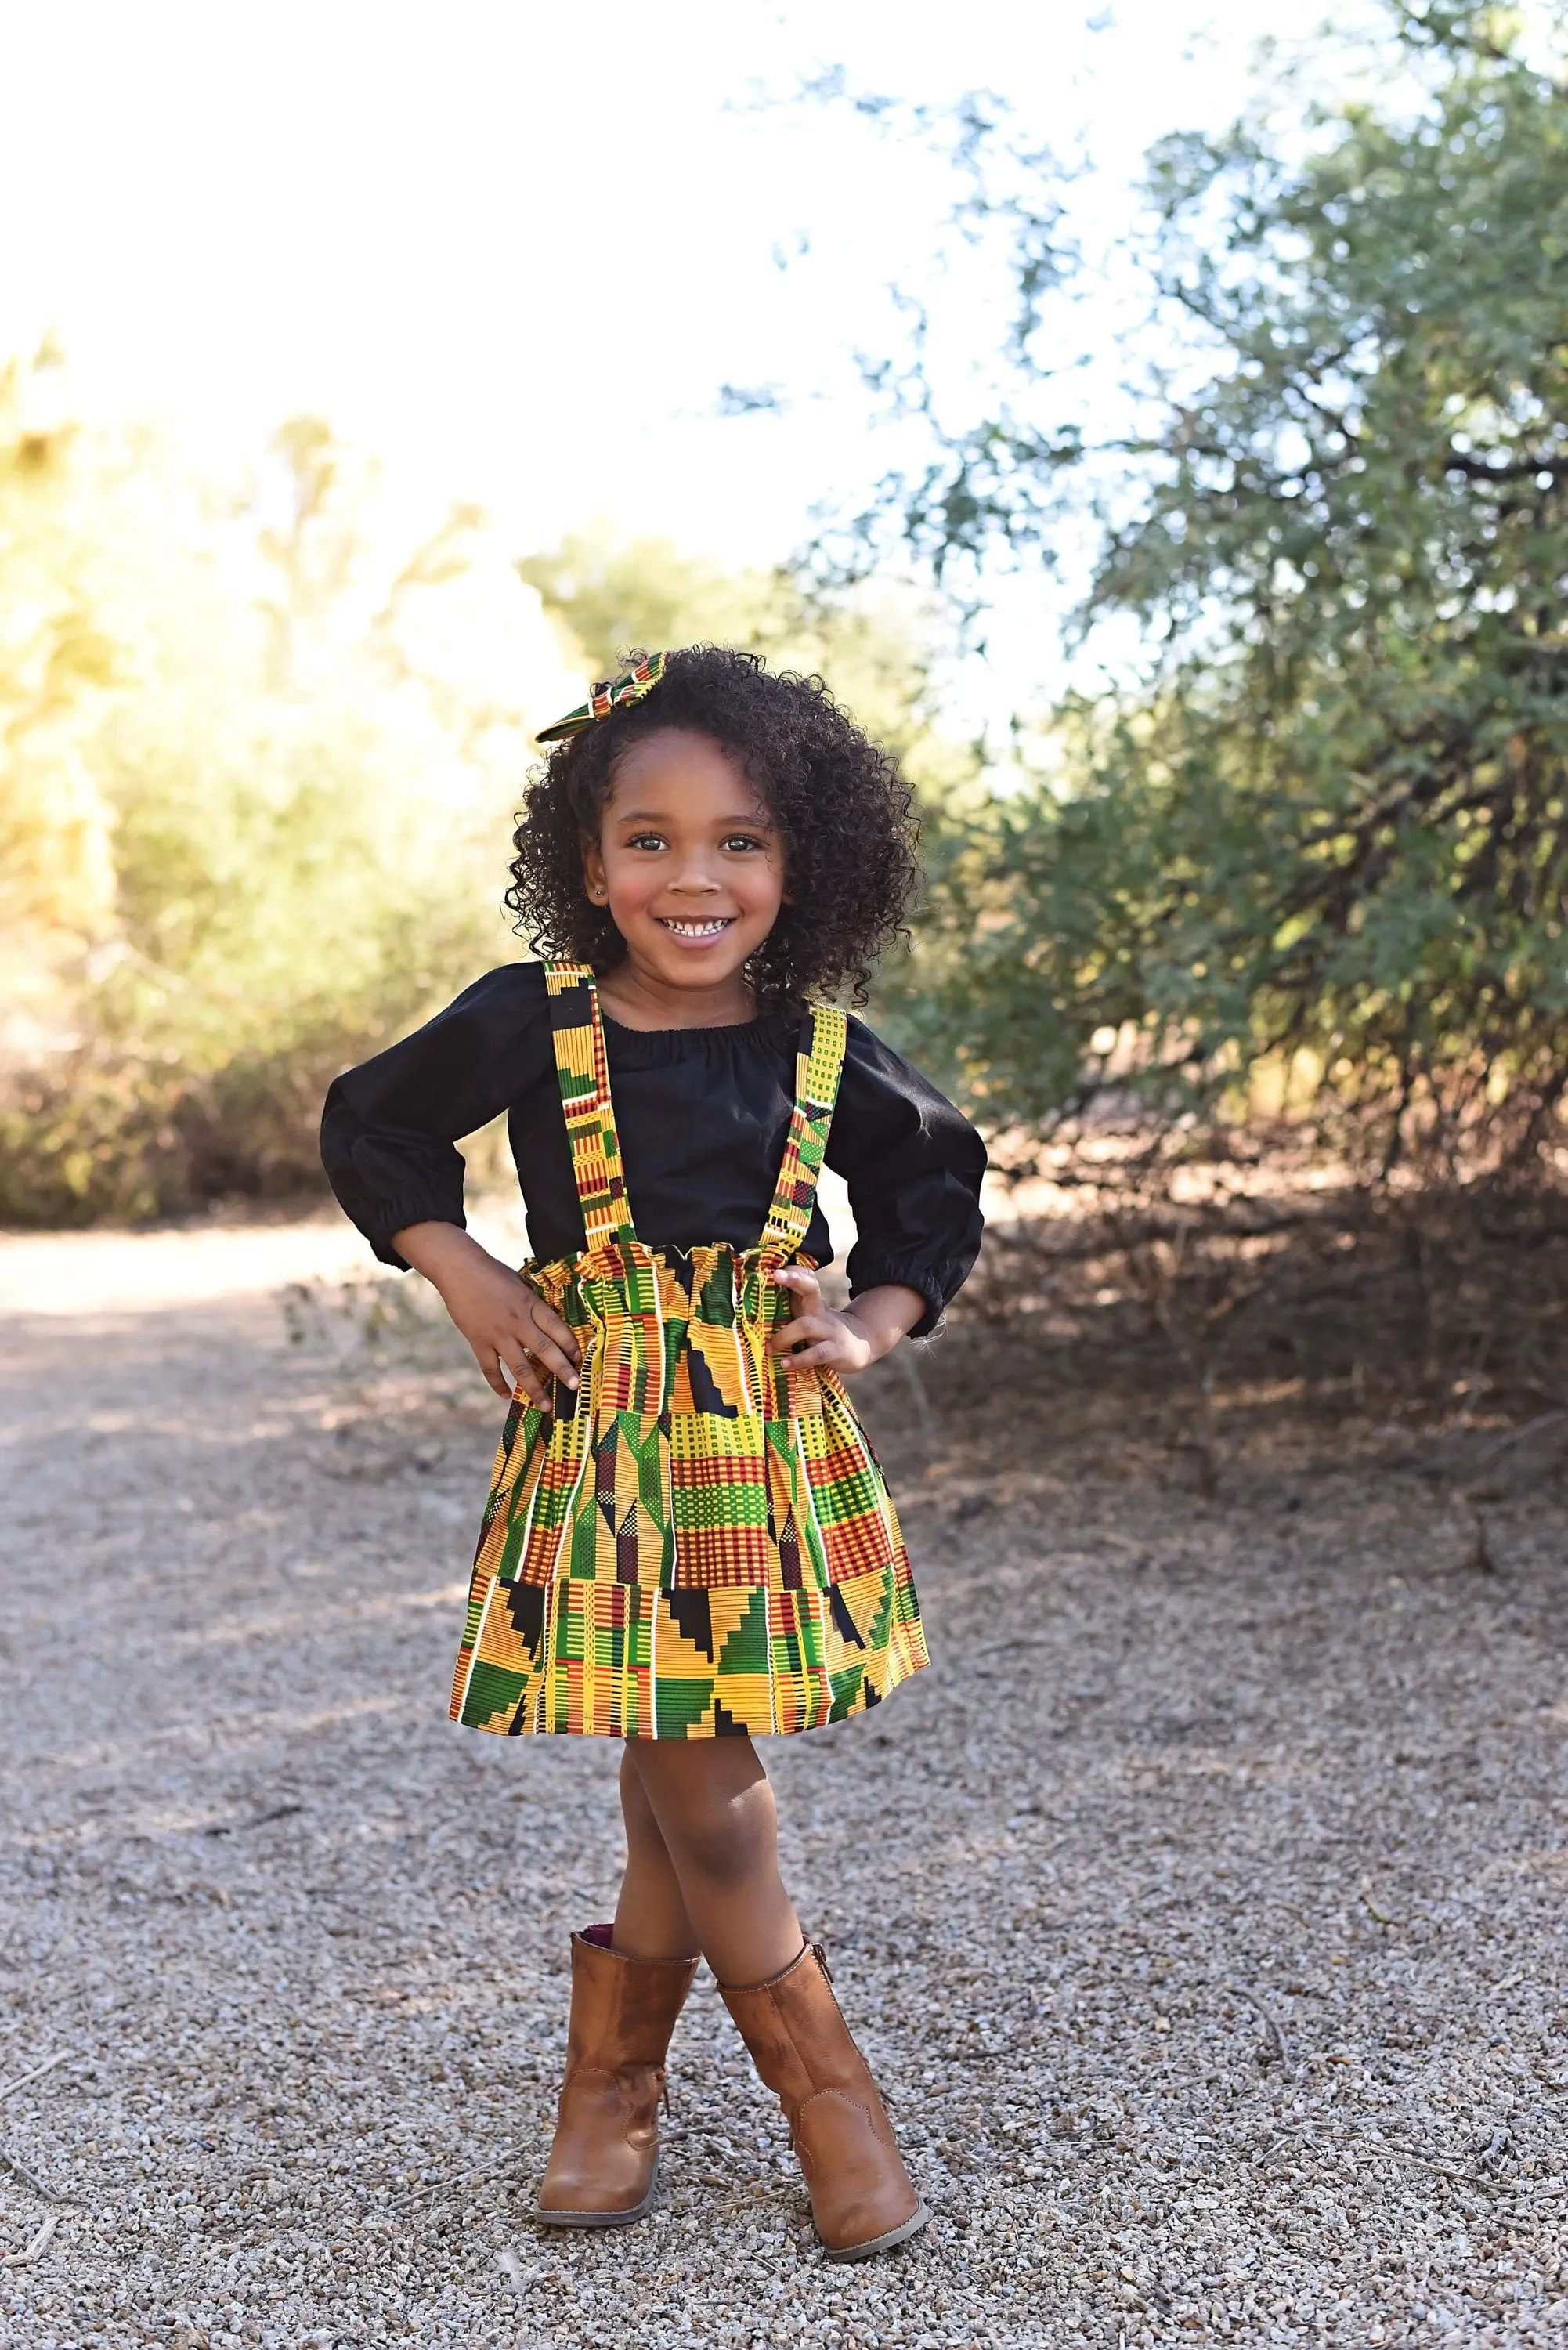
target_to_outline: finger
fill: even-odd
[[[510,1400],[513,1393],[513,1387],[498,1357],[492,1355],[488,1360],[474,1347],[475,1360],[487,1383],[497,1395]]]
[[[790,1296],[792,1314],[797,1317],[819,1311],[821,1307],[821,1286],[815,1275],[805,1266],[781,1268],[775,1277]]]
[[[794,1317],[776,1331],[769,1342],[770,1349],[774,1354],[794,1355],[797,1349],[814,1341],[832,1339],[836,1334],[834,1326],[827,1316],[816,1315]]]
[[[535,1331],[558,1347],[571,1365],[576,1365],[580,1358],[580,1352],[574,1332],[562,1317],[542,1301],[536,1301],[530,1310]]]
[[[815,1368],[840,1362],[842,1358],[842,1344],[836,1336],[830,1336],[786,1356],[785,1367],[790,1370]]]
[[[530,1327],[526,1331],[514,1334],[519,1345],[570,1388],[576,1389],[578,1379],[576,1361],[536,1327]]]
[[[533,1403],[542,1408],[547,1408],[549,1399],[547,1392],[537,1367],[526,1355],[520,1357],[514,1376],[509,1373],[510,1386],[507,1391],[513,1394],[521,1393],[526,1395]],[[508,1369],[504,1361],[498,1357],[504,1373]]]

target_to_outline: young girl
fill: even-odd
[[[652,2205],[665,2054],[701,1955],[707,1960],[763,2081],[780,2095],[827,2257],[854,2261],[903,2241],[926,2221],[869,2073],[833,1997],[822,1946],[806,1942],[776,1866],[774,1801],[753,1735],[807,1731],[870,1709],[928,1659],[895,1511],[841,1382],[933,1325],[978,1253],[983,1147],[963,1118],[867,1028],[823,1000],[846,989],[862,1002],[872,957],[896,935],[915,879],[909,798],[892,764],[813,679],[769,674],[755,656],[706,647],[647,657],[538,739],[554,746],[519,820],[508,903],[545,961],[493,971],[419,1033],[337,1081],[327,1102],[322,1152],[338,1198],[383,1261],[429,1277],[509,1411],[481,1534],[452,1713],[478,1729],[618,1737],[628,1858],[613,1923],[575,1934],[567,2073],[535,2217],[555,2226],[603,2227],[639,2220]],[[505,1108],[535,1253],[518,1275],[465,1233],[461,1139]],[[832,1252],[814,1188],[824,1159],[846,1176],[858,1230],[844,1311],[825,1305],[816,1274]]]

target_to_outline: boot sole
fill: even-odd
[[[545,2226],[583,2230],[607,2229],[632,2224],[647,2217],[653,2204],[659,2182],[659,2167],[657,2163],[647,2193],[637,2205],[624,2210],[599,2212],[553,2210],[535,2205],[526,2216],[535,2223]]]
[[[836,2249],[825,2248],[826,2258],[831,2262],[843,2263],[858,2262],[877,2255],[897,2246],[914,2235],[928,2223],[932,2216],[929,2209],[921,2202],[913,2215],[895,2229],[858,2244]]]

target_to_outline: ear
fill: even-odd
[[[590,900],[598,905],[608,905],[607,879],[600,843],[597,838],[583,835],[580,842],[585,889]]]

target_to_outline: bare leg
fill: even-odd
[[[670,1955],[700,1947],[722,1985],[761,1983],[792,1963],[804,1945],[800,1925],[777,1868],[775,1808],[771,1784],[749,1738],[721,1738],[697,1741],[630,1741],[626,1747],[626,1764],[638,1779],[677,1885],[692,1940],[665,1946]]]
[[[685,1908],[680,1886],[628,1747],[623,1755],[618,1783],[628,1851],[614,1921],[613,1946],[624,1956],[643,1959],[692,1958],[699,1954],[700,1946]]]

